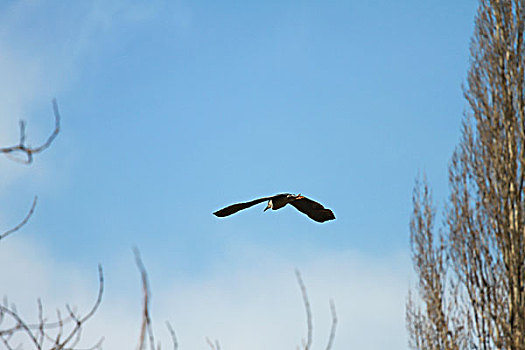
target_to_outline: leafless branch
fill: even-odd
[[[168,329],[169,330],[173,345],[173,350],[178,350],[178,344],[175,332],[172,327],[170,323],[167,321],[166,320],[166,325]]]
[[[301,290],[302,295],[305,308],[306,315],[307,329],[307,339],[305,343],[303,339],[303,350],[311,350],[312,336],[313,329],[312,322],[312,317],[310,305],[309,300],[307,294],[306,288],[301,277],[299,270],[296,269],[295,271],[298,283]]]
[[[141,275],[143,294],[143,306],[141,330],[137,350],[144,350],[148,341],[151,350],[160,350],[161,348],[160,342],[158,343],[155,342],[154,335],[149,308],[150,294],[147,272],[141,259],[139,249],[134,248],[135,261]],[[173,345],[173,350],[178,350],[178,344],[175,332],[169,322],[165,322],[170,334]]]
[[[7,147],[0,148],[0,153],[5,153],[3,154],[9,155],[17,153],[21,153],[25,154],[25,159],[10,157],[12,159],[23,163],[28,164],[32,163],[33,159],[33,155],[41,152],[48,148],[52,143],[58,134],[60,130],[60,115],[56,99],[53,99],[52,103],[55,120],[55,128],[45,142],[41,145],[36,147],[32,147],[26,144],[25,122],[20,120],[20,136],[18,145]]]
[[[81,316],[67,305],[65,306],[70,316],[64,320],[61,315],[60,310],[57,310],[57,321],[53,322],[48,322],[44,316],[42,302],[38,300],[38,324],[28,324],[19,314],[14,305],[9,306],[5,299],[4,305],[0,305],[0,320],[3,322],[11,321],[4,329],[0,329],[0,339],[7,348],[14,348],[11,342],[15,334],[22,334],[29,338],[36,349],[43,349],[46,341],[53,344],[51,349],[55,350],[64,349],[77,349],[76,346],[80,339],[82,328],[87,321],[94,315],[102,300],[104,280],[101,266],[99,266],[99,289],[96,301],[90,310],[85,316]],[[92,347],[90,349],[100,348],[103,338]],[[70,329],[66,330],[67,325],[71,325]]]
[[[18,145],[9,147],[0,148],[0,153],[5,153],[8,157],[12,154],[20,152],[25,154],[26,159],[22,159],[14,157],[9,157],[12,159],[27,164],[33,163],[33,155],[42,152],[50,146],[60,131],[60,115],[56,99],[53,99],[52,104],[55,117],[55,128],[48,138],[42,145],[35,147],[31,147],[26,144],[26,125],[24,121],[20,121],[20,136]],[[33,203],[26,217],[15,227],[0,234],[0,240],[17,231],[25,225],[33,214],[37,203],[37,197],[35,196]]]
[[[332,318],[332,322],[330,334],[326,350],[331,350],[335,337],[337,322],[337,318],[335,304],[333,300],[330,300],[330,307]]]
[[[35,196],[32,205],[30,209],[23,220],[18,224],[14,227],[8,230],[1,234],[0,235],[0,240],[6,237],[22,228],[29,220],[33,214],[36,207],[37,201],[37,196]]]
[[[307,293],[306,287],[302,279],[300,272],[296,269],[295,271],[298,283],[301,290],[304,305],[306,314],[307,334],[307,339],[302,341],[302,350],[310,350],[312,346],[313,330],[313,325],[311,308]],[[331,350],[335,337],[336,332],[337,318],[335,304],[332,299],[330,301],[330,308],[332,319],[330,333],[327,345],[325,350]]]
[[[213,342],[208,338],[206,338],[206,340],[211,349],[212,350],[219,350],[221,349],[220,344],[218,340],[215,340],[215,342]]]
[[[139,339],[138,350],[143,350],[145,346],[146,336],[148,336],[151,350],[155,350],[155,342],[152,328],[150,315],[149,310],[149,303],[150,295],[149,286],[146,269],[143,264],[141,259],[139,250],[136,248],[134,248],[134,252],[136,264],[140,272],[142,281],[143,291],[143,314],[141,330]]]
[[[450,193],[446,202],[443,225],[435,229],[435,213],[427,184],[416,185],[410,229],[413,263],[417,278],[416,293],[411,294],[407,304],[407,324],[411,349],[441,349],[445,350],[478,349],[486,350],[499,349],[525,350],[525,190],[523,185],[525,177],[525,2],[521,0],[480,0],[470,50],[470,66],[463,91],[469,107],[462,124],[462,137],[452,157],[449,169],[449,183]]]
[[[20,317],[16,309],[12,306],[11,308],[7,308],[3,306],[0,306],[0,313],[9,317],[15,322],[15,326],[12,327],[5,332],[0,332],[1,337],[7,341],[10,339],[15,332],[20,331],[24,332],[30,339],[37,349],[41,349],[41,346],[38,341],[37,338],[33,332],[28,326],[26,322]]]

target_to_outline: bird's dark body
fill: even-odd
[[[303,196],[284,193],[268,197],[265,197],[246,202],[234,204],[217,211],[213,214],[219,217],[223,217],[231,215],[241,210],[245,209],[262,202],[269,201],[265,211],[268,209],[277,210],[282,208],[288,204],[290,204],[313,220],[319,222],[323,222],[335,219],[333,212],[329,209],[324,208],[321,204]]]
[[[267,209],[277,210],[284,207],[285,205],[289,203],[293,195],[289,194],[279,194],[274,196],[269,199],[272,203],[271,207]]]

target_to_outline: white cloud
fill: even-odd
[[[362,256],[352,252],[312,255],[307,262],[288,261],[260,251],[257,258],[245,263],[226,264],[208,275],[192,279],[176,279],[168,274],[162,284],[152,282],[152,312],[155,332],[165,348],[169,348],[169,336],[163,321],[169,320],[176,330],[181,349],[207,349],[205,338],[218,339],[225,350],[296,348],[306,333],[305,311],[294,273],[295,264],[300,269],[307,288],[313,312],[314,330],[313,349],[323,349],[328,339],[330,323],[329,299],[334,298],[339,321],[334,349],[362,348],[371,349],[406,349],[404,309],[409,266],[405,258],[397,255],[382,259]],[[49,310],[66,302],[80,306],[78,310],[87,310],[96,293],[96,267],[88,273],[73,266],[65,266],[54,260],[43,247],[20,236],[13,236],[0,245],[0,278],[3,286],[2,291],[29,313],[36,310],[36,297],[42,297]],[[131,252],[125,269],[113,266],[106,269],[106,291],[101,308],[85,328],[83,345],[88,346],[103,335],[106,349],[135,347],[139,333],[141,305],[141,287]],[[118,285],[110,279],[117,275],[132,282]]]
[[[187,344],[187,348],[196,348],[205,335],[219,339],[225,349],[263,349],[294,348],[305,335],[305,317],[300,291],[295,279],[293,262],[277,259],[270,254],[257,256],[264,263],[238,268],[232,271],[222,270],[209,280],[191,285],[176,285],[159,295],[156,305],[160,305],[159,319],[170,318],[179,332],[181,344]],[[400,256],[380,261],[349,252],[339,254],[313,255],[308,262],[298,263],[308,290],[314,318],[314,348],[322,349],[326,346],[330,324],[329,299],[334,298],[339,320],[335,348],[406,349],[404,317],[404,306],[408,275],[408,266]]]

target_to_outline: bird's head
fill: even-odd
[[[265,209],[263,210],[265,211],[271,208],[273,208],[273,205],[272,200],[269,200],[267,205]]]

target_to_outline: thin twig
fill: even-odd
[[[13,346],[12,348],[10,344],[9,345],[9,340],[4,338],[3,336],[2,338],[0,338],[1,339],[3,343],[6,347],[7,350],[13,350]]]
[[[166,321],[166,325],[168,329],[169,330],[173,345],[173,350],[178,350],[178,344],[175,332],[171,325],[168,321]]]
[[[43,144],[37,147],[31,147],[26,144],[25,122],[20,120],[20,137],[18,145],[13,146],[9,147],[0,148],[0,153],[3,153],[7,155],[18,152],[21,152],[25,154],[26,158],[25,160],[17,158],[11,157],[10,158],[16,161],[21,162],[25,164],[30,164],[33,160],[33,155],[41,152],[48,148],[52,143],[58,134],[60,130],[60,115],[56,99],[53,99],[52,102],[55,119],[55,127],[53,131],[47,139]]]
[[[328,343],[326,349],[326,350],[330,350],[332,347],[335,337],[336,330],[337,320],[336,310],[334,301],[331,298],[330,303],[330,307],[332,318],[332,322],[330,334]]]
[[[16,329],[20,329],[24,331],[28,336],[31,340],[37,349],[41,349],[41,347],[37,339],[37,337],[29,328],[23,319],[21,318],[16,310],[13,311],[12,308],[7,308],[3,306],[0,306],[1,310],[1,312],[6,314],[13,318],[16,321],[17,325],[13,328]]]
[[[97,298],[94,305],[88,313],[83,317],[78,317],[72,312],[71,308],[67,305],[66,306],[71,318],[76,322],[75,326],[73,329],[57,349],[63,349],[73,338],[73,337],[77,336],[76,340],[74,341],[75,345],[78,341],[80,334],[82,325],[90,318],[92,317],[98,308],[101,302],[104,288],[104,281],[102,267],[101,265],[98,266],[99,278],[99,290]]]
[[[136,248],[134,248],[134,252],[135,256],[136,264],[141,274],[142,283],[143,287],[143,316],[140,336],[139,341],[138,350],[142,350],[144,349],[146,333],[147,333],[149,339],[150,345],[151,350],[155,350],[155,342],[152,328],[151,324],[151,320],[149,312],[149,304],[150,294],[147,273],[140,256],[140,251]]]
[[[32,205],[25,218],[17,225],[1,234],[0,235],[0,240],[17,231],[23,227],[29,220],[32,215],[33,215],[37,202],[37,196],[35,196]]]
[[[221,349],[220,344],[218,340],[215,340],[215,343],[213,342],[207,337],[206,340],[208,344],[212,350],[219,350]]]
[[[56,336],[54,340],[51,336],[50,340],[55,342],[55,346],[56,344],[57,348],[60,343],[64,329],[64,323],[62,319],[61,313],[59,309],[56,310],[57,315],[58,331]]]
[[[42,346],[45,339],[45,332],[44,330],[45,320],[43,316],[43,307],[42,302],[40,298],[37,299],[38,309],[38,313],[39,325],[38,329],[39,333],[39,342],[40,346]]]
[[[105,338],[103,337],[102,336],[100,340],[92,346],[88,348],[76,348],[73,350],[89,350],[102,349],[103,340],[104,342]],[[64,350],[72,350],[69,346],[68,348],[64,348]]]
[[[59,318],[58,316],[57,321],[53,322],[45,322],[44,327],[46,330],[59,328],[66,324],[71,323],[72,319],[68,317],[64,319]],[[0,337],[8,335],[13,333],[21,327],[14,327],[7,329],[0,330]],[[35,329],[40,331],[41,326],[40,321],[36,324],[27,324],[28,328],[33,330]],[[4,305],[0,306],[0,316],[4,309],[9,307],[4,301]],[[11,309],[12,312],[17,312],[14,304],[13,306],[12,304]],[[52,341],[56,340],[52,338],[49,338],[46,333],[46,338]],[[57,316],[61,313],[57,310]]]
[[[73,350],[81,338],[82,327],[88,319],[92,317],[99,306],[102,298],[104,281],[103,278],[102,268],[99,264],[99,289],[96,301],[92,307],[86,315],[82,317],[75,312],[69,305],[65,305],[69,315],[65,320],[62,318],[60,310],[57,310],[57,322],[47,322],[44,316],[42,302],[38,298],[38,324],[34,325],[30,325],[23,320],[20,316],[14,305],[8,306],[7,301],[4,301],[4,305],[0,305],[0,314],[7,315],[14,321],[15,325],[8,329],[0,330],[0,338],[4,345],[11,347],[9,343],[15,333],[21,332],[30,338],[36,349],[40,349],[44,348],[44,342],[49,341],[54,345],[50,348],[54,350],[65,349]],[[71,330],[67,332],[64,326],[73,321],[74,323]],[[103,338],[89,349],[99,348]],[[48,332],[49,329],[57,329],[55,335],[51,336]]]
[[[300,273],[297,268],[295,271],[298,283],[300,287],[302,295],[306,313],[307,329],[307,341],[303,346],[304,350],[308,350],[311,348],[312,338],[312,332],[313,328],[312,323],[312,317],[310,305],[309,300],[307,294],[306,288],[301,277]]]

